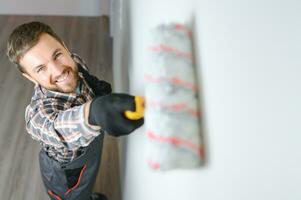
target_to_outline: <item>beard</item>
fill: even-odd
[[[55,78],[59,80],[53,81],[52,81],[50,85],[41,86],[45,88],[45,89],[58,92],[65,93],[75,93],[78,83],[79,78],[78,74],[78,70],[76,67],[75,69],[71,67],[66,67],[61,75],[57,78]]]

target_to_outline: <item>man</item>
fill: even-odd
[[[39,141],[42,146],[39,156],[39,161],[42,178],[48,194],[51,199],[61,200],[65,199],[72,200],[95,200],[106,199],[105,195],[92,193],[92,189],[94,185],[100,162],[104,132],[115,136],[127,135],[143,124],[143,113],[138,115],[135,120],[129,120],[123,113],[134,111],[144,105],[136,103],[140,98],[125,94],[117,94],[111,93],[111,87],[109,83],[99,80],[88,73],[86,65],[80,57],[70,52],[64,43],[54,31],[46,24],[39,22],[29,22],[15,28],[8,39],[7,48],[7,54],[11,62],[15,64],[24,76],[35,84],[33,96],[25,111],[26,129],[33,139]]]

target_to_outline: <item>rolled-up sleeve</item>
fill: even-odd
[[[84,105],[77,106],[64,110],[60,107],[52,105],[51,106],[43,105],[43,104],[33,109],[32,107],[28,106],[25,113],[26,127],[27,131],[31,136],[34,139],[49,145],[60,148],[61,147],[66,147],[69,149],[75,150],[80,147],[84,147],[89,145],[93,140],[97,136],[102,133],[102,131],[93,129],[86,124],[84,116]]]

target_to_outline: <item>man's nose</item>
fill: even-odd
[[[62,66],[52,62],[50,66],[50,69],[52,77],[55,79],[62,74],[64,68]]]

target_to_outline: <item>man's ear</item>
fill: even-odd
[[[32,77],[25,73],[22,73],[23,76],[32,82],[36,85],[38,85],[38,82],[32,78]]]

